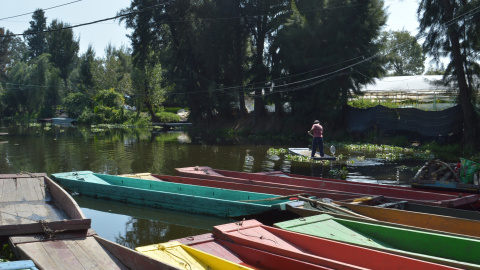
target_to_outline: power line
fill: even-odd
[[[78,2],[82,1],[84,0],[78,0],[71,2],[55,6],[43,9],[41,10],[48,10],[64,6]],[[26,13],[18,15],[10,16],[11,17],[0,18],[0,20],[4,20],[14,18],[23,16],[35,13],[33,12],[28,12],[30,13]]]
[[[153,5],[149,7],[139,10],[119,15],[112,17],[102,19],[90,22],[78,24],[70,26],[66,26],[61,28],[42,31],[25,33],[19,34],[14,34],[4,35],[0,36],[1,37],[7,37],[22,36],[41,33],[46,33],[75,28],[84,26],[98,23],[106,21],[113,20],[123,17],[129,16],[138,13],[142,12],[146,10],[151,9],[168,4],[175,0],[170,0],[159,4]]]

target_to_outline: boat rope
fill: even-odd
[[[266,201],[270,201],[286,199],[294,197],[305,196],[310,196],[310,194],[306,193],[298,193],[300,194],[296,194],[283,196],[276,197],[263,199],[251,200],[241,200],[238,202],[255,202]]]
[[[39,220],[38,222],[43,226],[44,232],[48,240],[54,237],[56,233],[60,233],[66,231],[65,229],[61,230],[52,230],[52,229],[48,227],[48,222],[44,220]]]
[[[242,235],[244,235],[248,237],[253,237],[258,238],[262,240],[266,240],[271,241],[277,245],[278,245],[278,242],[274,239],[270,239],[261,235],[259,236],[255,235],[251,235],[241,232],[240,229],[242,227],[244,219],[242,221],[234,223],[237,225],[237,232]]]
[[[353,216],[370,220],[375,220],[375,219],[359,214],[353,211],[348,209],[344,209],[340,207],[327,203],[326,203],[316,200],[300,196],[299,195],[299,199],[305,201],[316,204],[320,205],[328,209],[328,208],[332,208],[333,209]]]
[[[191,270],[192,268],[192,267],[188,261],[184,258],[182,258],[179,256],[170,251],[169,249],[175,249],[172,247],[166,247],[162,245],[158,245],[158,247],[161,251],[162,250],[170,257],[179,264],[186,269],[187,269],[187,267]]]

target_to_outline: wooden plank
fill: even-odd
[[[75,239],[77,240],[71,239],[73,240],[65,240],[65,242],[69,249],[76,258],[81,266],[85,269],[99,269],[100,267],[96,261],[92,260],[87,251],[86,251],[79,245],[77,241],[85,241],[85,239]]]
[[[37,197],[37,200],[42,201],[50,201],[51,198],[46,198],[46,190],[45,192],[46,186],[45,179],[44,177],[41,177],[37,178],[29,178],[28,180],[31,187],[34,191]]]
[[[70,250],[66,244],[64,240],[56,240],[54,241],[50,241],[42,242],[42,245],[46,251],[47,250],[50,257],[54,262],[57,269],[73,270],[78,269],[83,269],[83,267],[74,254]]]
[[[16,195],[16,179],[6,179],[3,186],[2,193],[3,202],[11,202],[15,201]]]
[[[23,199],[24,199],[27,201],[36,201],[38,200],[38,196],[35,192],[34,188],[31,186],[30,181],[31,178],[18,178],[17,181],[19,182],[21,191],[23,195]]]
[[[84,241],[77,241],[80,247],[84,249],[94,261],[98,264],[100,269],[128,269],[116,258],[107,253],[103,246],[100,245],[93,237],[89,237]]]
[[[38,266],[42,269],[56,269],[56,265],[43,246],[41,242],[35,242],[29,243],[15,246],[15,248],[18,253],[18,256],[23,259],[30,259]]]

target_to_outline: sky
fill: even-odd
[[[47,19],[47,26],[54,19],[73,25],[86,23],[106,18],[114,17],[120,9],[130,6],[130,0],[17,0],[0,0],[2,3],[0,10],[0,27],[7,29],[16,34],[20,34],[29,28],[29,21],[31,21],[32,13],[38,8],[44,9]],[[80,38],[80,54],[84,53],[90,44],[93,46],[97,56],[104,56],[104,50],[109,43],[116,47],[129,46],[130,42],[126,35],[130,32],[125,27],[124,23],[120,24],[118,20],[111,20],[105,22],[74,28],[74,35]],[[389,16],[385,30],[407,30],[413,35],[417,34],[418,23],[416,15],[419,0],[385,0],[386,9]],[[7,18],[18,15],[23,15],[13,18]]]

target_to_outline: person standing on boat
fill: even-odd
[[[320,155],[322,157],[324,157],[323,142],[323,128],[320,124],[319,120],[315,120],[313,124],[311,129],[308,132],[309,135],[313,137],[312,144],[312,151],[311,155],[312,159],[314,157],[316,152],[316,148],[319,147]]]

